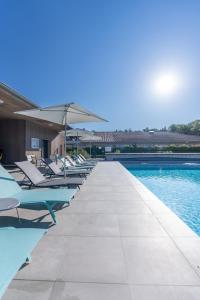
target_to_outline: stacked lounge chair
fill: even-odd
[[[94,168],[94,164],[82,163],[79,161],[75,160],[69,156],[67,154],[66,158],[71,165],[72,166],[78,168],[83,168],[91,170]]]
[[[87,166],[81,166],[77,165],[75,161],[74,161],[68,156],[64,157],[66,158],[62,157],[58,160],[60,160],[60,163],[61,161],[64,169],[64,167],[68,169],[66,170],[80,170],[91,171],[93,167]]]
[[[86,161],[88,160],[84,159],[79,155],[77,155],[76,158],[79,163],[79,164],[84,165],[90,165],[94,166],[98,163],[97,162],[92,160]]]
[[[94,162],[95,164],[99,161],[96,159],[91,158],[87,159],[81,154],[78,155],[80,159],[81,158],[83,161],[88,162]]]
[[[65,172],[60,169],[57,164],[50,159],[43,159],[44,163],[47,165],[54,176],[59,176],[63,177],[66,173],[67,176],[78,176],[82,177],[82,176],[86,177],[86,176],[91,173],[87,170],[75,169],[74,168],[70,170],[71,169],[66,169]]]

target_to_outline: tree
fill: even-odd
[[[168,130],[172,132],[182,133],[187,134],[191,134],[200,135],[200,120],[196,120],[187,124],[173,124],[169,126]]]
[[[174,132],[178,131],[177,130],[177,125],[175,124],[173,124],[169,126],[169,131]]]
[[[164,126],[160,131],[166,132],[167,130],[166,126]]]

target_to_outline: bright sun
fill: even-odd
[[[180,86],[180,80],[179,76],[175,73],[169,72],[159,74],[154,80],[153,83],[153,91],[159,96],[171,96],[175,94],[179,88]]]

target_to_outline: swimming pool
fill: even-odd
[[[179,165],[150,165],[136,165],[128,166],[127,169],[134,175],[175,213],[195,232],[200,236],[200,165],[191,164]]]

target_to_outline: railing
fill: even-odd
[[[200,161],[200,153],[106,153],[105,156],[107,161],[119,160],[117,161],[124,160],[132,160],[141,161],[156,160],[154,161],[161,160],[175,160],[194,161]]]

